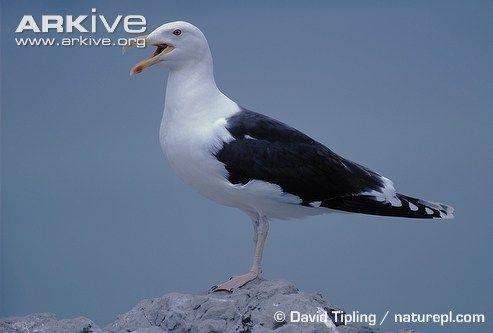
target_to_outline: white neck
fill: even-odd
[[[165,117],[169,120],[173,120],[179,115],[180,118],[203,117],[210,113],[210,106],[216,105],[230,100],[217,88],[214,78],[212,56],[209,56],[194,64],[183,66],[170,71],[167,83],[165,105]]]

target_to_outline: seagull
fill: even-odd
[[[146,36],[141,36],[146,46],[156,46],[155,51],[146,59],[136,64],[131,70],[131,74],[137,74],[154,65],[164,66],[169,71],[165,96],[165,106],[159,133],[160,143],[171,167],[185,183],[207,198],[221,205],[238,208],[250,218],[253,224],[253,262],[249,272],[232,278],[213,287],[213,291],[232,291],[259,277],[262,271],[261,264],[263,251],[269,227],[269,221],[275,219],[283,220],[339,212],[422,219],[452,219],[454,211],[451,206],[427,201],[398,193],[391,180],[363,166],[338,155],[324,145],[292,127],[265,115],[245,109],[229,98],[218,89],[214,79],[212,55],[206,37],[195,25],[182,21],[163,24]],[[136,45],[134,40],[127,48]]]

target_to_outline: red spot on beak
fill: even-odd
[[[133,75],[138,74],[142,72],[144,68],[142,65],[138,65],[134,67],[131,70],[131,74]]]

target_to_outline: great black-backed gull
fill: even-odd
[[[153,65],[160,64],[169,69],[165,100],[165,106],[159,136],[162,148],[172,167],[183,181],[204,196],[220,204],[238,208],[249,216],[253,223],[254,235],[254,254],[251,269],[247,274],[236,276],[216,286],[215,290],[233,290],[258,277],[261,272],[261,261],[270,219],[288,219],[337,212],[343,212],[425,219],[441,219],[453,217],[453,208],[444,204],[430,202],[397,193],[391,181],[372,170],[339,156],[322,144],[295,129],[267,116],[244,109],[222,93],[215,84],[213,72],[213,60],[206,37],[198,28],[187,22],[179,21],[162,25],[145,37],[145,45],[152,45],[157,48],[152,55],[132,68],[131,73],[136,74]]]

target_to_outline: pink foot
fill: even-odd
[[[255,279],[259,276],[259,274],[252,271],[249,272],[243,275],[237,276],[232,277],[231,279],[211,288],[212,293],[213,292],[220,291],[228,291],[230,292],[241,287],[247,283]]]

